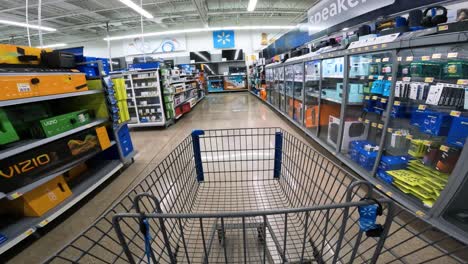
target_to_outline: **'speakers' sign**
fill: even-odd
[[[320,28],[325,29],[358,16],[362,15],[377,9],[393,4],[396,0],[323,0],[308,10],[308,23],[314,28]]]

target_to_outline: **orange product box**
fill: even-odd
[[[302,118],[302,101],[298,100],[294,100],[294,110],[295,108],[294,114],[294,118],[296,121],[300,121]]]
[[[323,103],[320,107],[320,121],[319,118],[319,109],[318,105],[314,106],[306,106],[305,119],[305,126],[309,128],[320,126],[328,125],[328,116],[332,115],[333,116],[339,116],[340,114],[340,110],[339,106],[324,104]]]
[[[11,209],[18,213],[22,213],[24,216],[39,217],[43,215],[53,208],[60,204],[67,198],[72,195],[72,193],[63,176],[59,176],[40,186],[18,198],[12,201],[11,202]]]
[[[11,70],[7,72],[0,73],[0,86],[2,89],[2,93],[0,93],[0,100],[9,100],[32,97],[67,93],[84,91],[88,90],[85,74],[66,70],[62,72],[53,70],[40,72],[40,69],[37,71],[26,72],[21,70]]]
[[[69,182],[81,175],[88,170],[86,163],[81,163],[79,164],[68,171],[64,174],[64,178],[65,178],[67,182]]]
[[[41,51],[46,51],[51,53],[52,49],[42,49],[33,47],[13,45],[9,44],[0,44],[0,64],[17,65],[40,65]]]

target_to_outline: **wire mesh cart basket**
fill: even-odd
[[[392,202],[376,193],[370,184],[359,180],[312,148],[290,134],[278,128],[254,128],[256,129],[195,130],[177,146],[151,173],[84,232],[47,261],[47,263],[422,263],[427,261],[464,263],[463,258],[450,254],[467,248],[451,242],[450,247],[429,240],[424,236],[428,231],[417,231],[418,220],[402,209],[396,210]],[[401,243],[417,240],[417,244],[408,248]]]

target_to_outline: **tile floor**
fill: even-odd
[[[57,251],[65,244],[76,236],[84,229],[91,225],[96,219],[102,213],[120,196],[146,176],[172,149],[194,129],[235,128],[260,127],[280,127],[293,134],[298,135],[295,129],[272,110],[249,93],[244,92],[240,93],[213,94],[208,96],[196,106],[194,110],[179,120],[176,124],[164,129],[149,129],[132,131],[132,139],[135,147],[138,151],[135,162],[120,175],[111,180],[107,185],[98,192],[94,193],[91,198],[78,209],[68,216],[57,219],[59,223],[53,228],[34,241],[27,241],[26,246],[11,249],[21,252],[9,252],[9,254],[17,254],[6,263],[40,263]],[[302,133],[298,136],[303,139]]]

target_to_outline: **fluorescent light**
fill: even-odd
[[[40,30],[49,31],[53,32],[57,30],[56,29],[48,27],[35,25],[27,24],[28,23],[17,22],[6,20],[0,20],[0,24],[5,24],[15,26],[23,27],[32,29],[36,29]]]
[[[350,29],[347,27],[346,27],[342,29],[342,31],[346,31]]]
[[[65,43],[55,43],[57,44],[53,44],[36,47],[39,48],[54,48],[67,46],[67,44]]]
[[[109,41],[126,39],[130,39],[142,37],[151,37],[156,36],[171,35],[187,33],[191,33],[208,32],[220,30],[266,30],[270,29],[271,30],[294,29],[296,26],[235,26],[231,27],[218,27],[202,28],[198,28],[178,30],[171,30],[167,31],[153,32],[141,34],[136,34],[104,38],[105,41]]]
[[[247,11],[251,12],[254,11],[257,3],[257,0],[249,0],[248,7],[247,6]]]
[[[121,0],[119,1],[131,8],[138,13],[143,16],[149,19],[155,18],[151,14],[136,4],[130,0]]]

